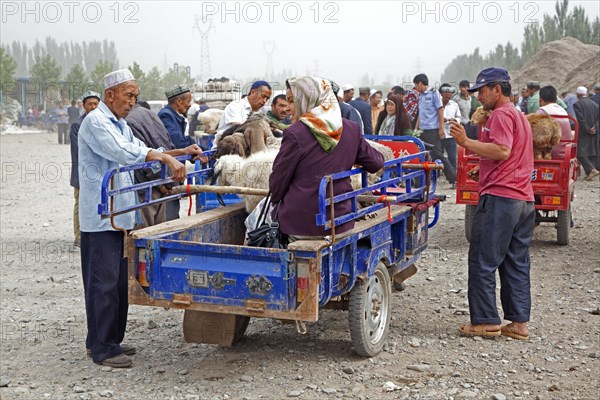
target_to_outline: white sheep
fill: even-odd
[[[204,124],[204,132],[211,134],[216,132],[218,126],[223,114],[224,110],[214,109],[208,109],[198,114],[198,120]]]
[[[252,154],[247,158],[243,158],[236,154],[221,156],[214,167],[215,173],[220,173],[217,183],[220,186],[237,186],[250,188],[269,189],[269,177],[271,173],[274,160],[278,153],[278,149],[274,150],[268,150]],[[255,208],[263,197],[261,196],[239,195],[244,201],[246,205],[246,210],[249,214]]]

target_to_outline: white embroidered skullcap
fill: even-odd
[[[343,93],[344,92],[349,90],[353,90],[354,88],[355,87],[351,84],[347,84],[349,83],[345,84],[344,84],[341,89]]]
[[[122,83],[130,81],[136,81],[133,75],[129,69],[120,69],[122,70],[117,70],[110,73],[104,76],[104,88],[107,89],[114,87]]]
[[[586,87],[582,86],[581,86],[576,89],[576,93],[580,95],[587,95],[588,91]]]

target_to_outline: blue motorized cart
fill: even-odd
[[[380,352],[387,338],[391,314],[391,297],[393,282],[400,283],[416,272],[415,263],[427,246],[429,229],[437,222],[439,214],[439,199],[435,194],[439,164],[429,162],[429,154],[418,139],[410,139],[418,152],[385,162],[385,174],[377,183],[369,185],[366,172],[359,168],[323,177],[319,189],[319,211],[315,218],[315,224],[329,228],[332,234],[320,240],[295,241],[285,249],[260,248],[244,246],[246,212],[243,203],[232,204],[132,232],[127,237],[127,253],[129,265],[129,302],[133,304],[184,309],[184,337],[188,341],[229,345],[244,335],[250,316],[295,321],[300,333],[306,330],[305,322],[318,321],[320,308],[348,309],[350,333],[355,351],[362,356],[374,356]],[[112,199],[127,191],[144,190],[148,197],[152,186],[167,182],[166,167],[162,166],[162,179],[115,190],[110,189],[113,177],[117,174],[159,165],[153,162],[109,171],[104,179],[102,200],[98,211],[106,218],[142,207],[156,201],[143,202],[127,209],[115,209]],[[212,168],[207,165],[188,175],[188,185],[175,198],[209,190],[210,186],[196,185],[212,174]],[[352,175],[359,175],[362,182],[359,189],[333,196],[331,191],[335,180],[347,179]],[[332,204],[350,200],[353,208],[348,215],[334,215]],[[336,235],[334,227],[351,220],[357,221],[353,230]]]

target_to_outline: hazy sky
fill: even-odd
[[[207,28],[202,23],[203,16],[212,15],[214,28],[208,35],[212,76],[234,76],[242,78],[264,75],[267,69],[266,41],[274,41],[273,70],[291,69],[298,75],[317,72],[341,83],[357,83],[366,72],[378,83],[390,75],[396,80],[424,71],[434,80],[438,79],[446,65],[458,54],[471,52],[478,46],[484,55],[499,43],[511,42],[520,45],[525,24],[553,12],[555,1],[314,1],[214,1],[32,2],[2,1],[1,43],[6,44],[18,39],[30,45],[49,36],[59,41],[86,41],[107,39],[115,41],[122,68],[137,60],[145,71],[156,65],[161,69],[174,63],[191,66],[193,76],[200,73],[200,33],[193,29],[197,16],[201,30]],[[592,19],[600,13],[600,1],[571,1],[570,8],[581,4]]]

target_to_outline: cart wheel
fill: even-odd
[[[466,239],[470,242],[471,238],[471,233],[473,222],[474,217],[477,206],[473,205],[466,205],[465,210],[465,235]]]
[[[390,320],[390,308],[391,286],[389,274],[384,263],[380,260],[374,273],[367,282],[359,281],[352,290],[349,297],[349,324],[352,341],[355,350],[360,356],[370,357],[378,355],[387,339]]]
[[[557,226],[556,224],[557,232],[557,243],[560,245],[569,245],[569,236],[571,224],[571,211],[570,207],[566,210],[562,211],[558,211]]]

